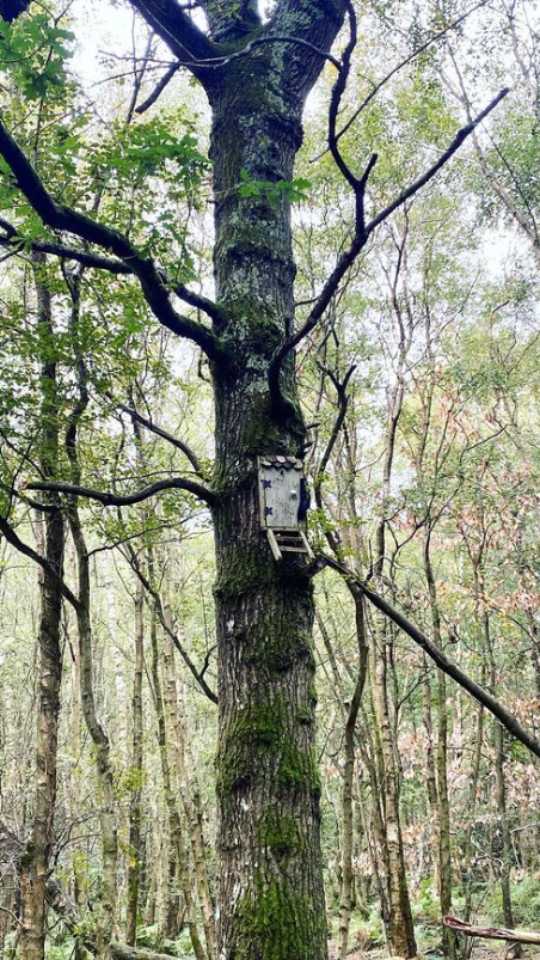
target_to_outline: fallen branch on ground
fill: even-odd
[[[515,929],[516,930],[501,928],[485,928],[462,921],[454,916],[449,915],[443,918],[443,925],[471,937],[536,944],[540,944],[540,932]]]

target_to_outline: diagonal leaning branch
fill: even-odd
[[[56,583],[62,595],[72,606],[76,611],[80,609],[80,602],[50,562],[22,540],[9,523],[5,517],[0,516],[0,532],[7,542],[22,554],[37,563]]]
[[[88,243],[96,245],[113,253],[138,279],[146,302],[160,323],[177,335],[195,342],[211,360],[217,363],[226,363],[226,355],[218,339],[211,330],[199,323],[176,312],[172,305],[166,283],[158,268],[150,258],[143,257],[124,235],[78,211],[56,202],[44,185],[27,157],[7,130],[0,116],[0,153],[9,166],[18,187],[45,224],[53,229],[68,232]],[[193,302],[198,295],[190,294]],[[184,295],[189,293],[186,288],[182,288]]]
[[[130,0],[131,6],[139,12],[149,25],[167,45],[173,54],[180,60],[186,60],[190,70],[199,77],[199,67],[204,61],[215,57],[219,50],[216,46],[196,24],[175,0]]]
[[[134,420],[149,430],[153,434],[162,438],[185,455],[189,461],[194,471],[199,478],[205,479],[205,474],[201,462],[190,446],[179,438],[171,434],[153,421],[143,415],[134,407],[116,400],[112,394],[107,393],[107,397],[115,403],[116,408],[126,413]]]
[[[369,587],[345,565],[326,554],[320,554],[312,568],[314,574],[327,566],[337,571],[352,587],[358,591],[374,606],[389,618],[421,648],[445,674],[449,676],[463,688],[471,697],[488,710],[511,735],[529,749],[536,757],[540,758],[540,742],[522,726],[517,717],[487,690],[462,671],[458,665],[448,659],[442,651],[417,627],[383,598]]]
[[[214,705],[218,703],[217,695],[208,684],[204,675],[208,666],[207,659],[200,670],[196,666],[185,647],[176,633],[169,624],[165,612],[161,595],[145,575],[137,558],[136,552],[128,545],[126,545],[126,555],[130,564],[146,591],[152,597],[159,620],[163,629],[172,641],[186,665],[203,692]]]

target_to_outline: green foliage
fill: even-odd
[[[434,889],[432,878],[423,878],[420,882],[417,898],[413,904],[413,914],[415,920],[430,921],[437,922],[440,918],[440,901],[438,896]]]
[[[111,122],[104,131],[88,140],[82,136],[85,120],[81,117],[79,131],[75,128],[75,136],[65,137],[57,133],[53,147],[63,175],[70,177],[66,199],[76,206],[85,205],[92,217],[91,208],[97,192],[101,196],[99,218],[121,232],[127,232],[143,254],[152,254],[171,267],[173,282],[186,281],[193,276],[193,263],[184,211],[186,202],[196,209],[200,205],[202,184],[211,169],[208,159],[199,149],[195,126],[183,108],[172,112],[127,125],[122,121]],[[74,164],[77,170],[76,191],[72,177]]]
[[[535,876],[526,876],[518,882],[512,882],[511,887],[512,907],[515,925],[537,930],[540,913],[540,879]],[[504,924],[503,919],[502,896],[500,885],[496,884],[491,887],[486,898],[485,908],[491,924],[500,926]]]
[[[357,943],[359,948],[366,951],[384,945],[384,929],[379,910],[372,907],[367,918],[353,913],[351,920],[350,940]]]
[[[55,99],[67,80],[66,63],[72,55],[71,44],[75,35],[69,30],[52,21],[47,12],[33,9],[31,16],[17,19],[10,24],[0,19],[0,43],[2,47],[1,67],[5,70],[9,70],[22,96],[31,102],[46,99]],[[2,160],[2,169],[6,168]]]

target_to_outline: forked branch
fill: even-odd
[[[280,398],[280,375],[285,359],[315,328],[321,319],[345,276],[355,262],[373,232],[395,212],[427,185],[458,151],[467,139],[484,119],[493,111],[509,92],[509,88],[504,88],[473,120],[460,129],[449,146],[424,173],[400,194],[366,225],[364,217],[364,194],[368,179],[377,159],[377,155],[373,153],[362,176],[357,179],[342,159],[336,143],[335,148],[335,158],[342,173],[355,192],[356,209],[355,230],[350,246],[342,255],[316,301],[305,323],[292,335],[285,339],[275,353],[269,368],[269,382],[272,398]],[[341,85],[341,73],[336,84]]]
[[[52,580],[57,584],[58,588],[62,595],[72,606],[76,610],[80,609],[80,604],[78,599],[67,585],[63,579],[58,573],[50,562],[22,540],[11,526],[5,517],[0,516],[0,532],[8,543],[25,556],[37,563]]]
[[[108,394],[108,398],[114,402],[116,407],[124,412],[155,435],[160,437],[179,450],[185,455],[191,464],[196,474],[202,479],[204,479],[204,472],[200,461],[195,453],[190,446],[158,425],[152,420],[142,415],[135,407],[115,400],[111,394]]]
[[[104,270],[116,276],[136,275],[132,263],[99,255],[86,250],[75,248],[58,242],[30,241],[25,237],[8,221],[0,216],[0,227],[4,232],[0,237],[0,246],[23,252],[28,249],[34,252],[51,254],[63,261],[73,261],[90,268]],[[167,289],[175,296],[217,321],[222,317],[218,304],[186,287],[185,284],[174,282],[161,267],[156,267],[158,277]]]

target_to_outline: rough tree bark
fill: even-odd
[[[220,738],[217,764],[220,811],[219,846],[221,869],[219,954],[228,960],[321,960],[327,957],[325,910],[320,846],[319,777],[314,749],[314,656],[312,646],[313,599],[311,586],[293,559],[276,564],[260,529],[256,466],[258,454],[296,455],[306,438],[290,366],[284,371],[289,403],[279,410],[273,408],[269,388],[269,368],[274,353],[290,330],[294,313],[294,273],[289,202],[285,196],[275,205],[263,196],[247,199],[237,192],[243,169],[253,181],[292,181],[295,155],[302,141],[301,115],[305,96],[325,63],[321,56],[293,46],[270,44],[249,58],[230,62],[209,94],[213,110],[212,131],[216,233],[214,262],[217,293],[223,316],[218,331],[236,362],[215,371],[216,423],[216,481],[223,498],[215,514],[217,567],[216,602],[218,643]],[[328,50],[342,22],[342,2],[279,3],[275,32],[306,37],[323,50]],[[238,4],[208,4],[210,15],[218,6],[221,14],[211,22],[216,37],[234,43],[255,26],[234,12]]]

